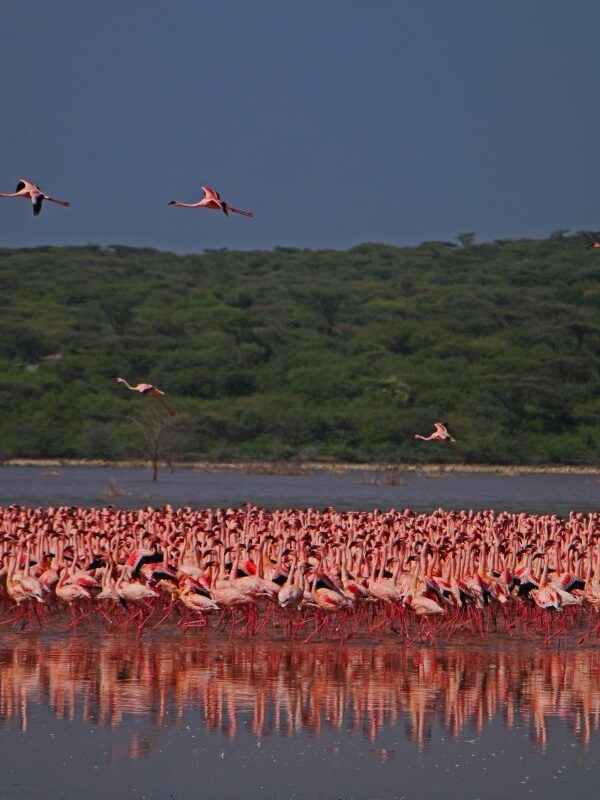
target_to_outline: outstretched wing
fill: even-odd
[[[28,191],[33,191],[42,193],[40,187],[33,182],[29,180],[24,178],[20,178],[18,182],[17,189],[16,191],[20,191],[24,189]]]
[[[211,199],[216,200],[220,202],[221,200],[219,193],[215,190],[209,187],[201,186],[201,188],[205,195],[207,199]]]
[[[159,551],[153,551],[155,552],[145,554],[139,557],[133,567],[132,574],[132,578],[137,578],[142,567],[143,566],[148,563],[161,563],[163,560],[163,554]]]
[[[36,217],[41,211],[44,198],[43,195],[40,194],[35,197],[35,199],[33,202],[33,212]]]

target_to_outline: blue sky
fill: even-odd
[[[449,239],[463,231],[476,231],[479,239],[546,235],[555,228],[600,229],[600,184],[597,167],[600,142],[600,3],[596,0],[373,0],[266,0],[214,2],[199,0],[103,0],[102,4],[70,0],[29,0],[3,4],[0,32],[0,85],[2,101],[0,191],[12,191],[20,175],[38,182],[46,192],[72,200],[69,210],[48,204],[36,220],[24,201],[0,200],[0,245],[123,243],[187,252],[219,247],[254,249],[280,245],[316,248],[345,248],[364,241],[415,244],[425,239]],[[201,183],[216,187],[231,204],[256,211],[254,219],[167,207],[169,199],[195,200]]]

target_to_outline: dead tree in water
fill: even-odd
[[[162,410],[157,408],[145,411],[143,415],[134,420],[135,424],[142,434],[142,439],[140,443],[140,449],[144,457],[150,462],[152,470],[152,481],[158,481],[158,469],[160,460],[173,460],[177,450],[178,438],[175,421]]]

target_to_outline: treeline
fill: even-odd
[[[598,464],[600,435],[600,253],[585,246],[594,233],[569,236],[560,231],[547,240],[499,241],[487,244],[430,242],[411,249],[367,243],[343,252],[277,248],[268,252],[211,251],[188,256],[120,246],[0,249],[0,458],[45,456],[120,458],[142,454],[157,425],[163,454],[181,459],[296,459],[487,462],[521,464],[552,463]],[[156,400],[132,394],[110,381],[117,375],[163,387],[179,416],[164,427]],[[413,441],[413,432],[430,433],[434,420],[446,420],[457,439],[458,454],[440,445]]]

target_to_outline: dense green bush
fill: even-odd
[[[278,248],[269,252],[213,251],[187,256],[119,246],[0,250],[0,451],[3,456],[125,457],[139,455],[139,436],[134,421],[157,401],[129,393],[109,379],[120,374],[132,382],[149,381],[164,389],[179,416],[169,432],[181,458],[299,458],[431,461],[463,459],[473,462],[526,463],[597,463],[600,437],[600,282],[600,254],[586,248],[587,236],[560,236],[542,240],[499,241],[491,244],[428,242],[412,249],[367,243],[343,252]],[[459,452],[412,440],[413,431],[429,432],[437,418],[448,422],[458,439]]]

